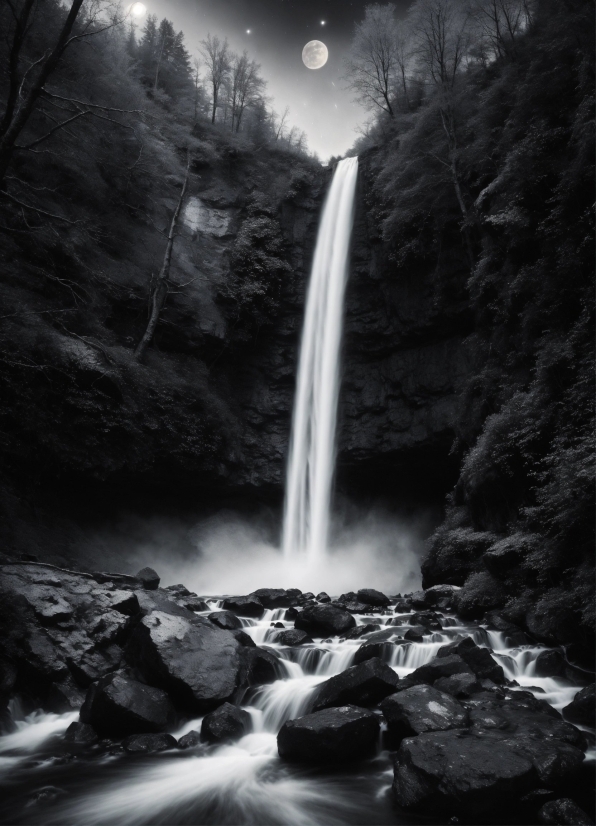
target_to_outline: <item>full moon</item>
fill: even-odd
[[[146,7],[142,2],[137,2],[132,5],[131,9],[131,13],[136,17],[142,17],[146,12]]]
[[[302,57],[304,64],[307,68],[315,70],[324,66],[328,59],[328,50],[325,44],[318,40],[312,40],[305,45],[302,52]]]

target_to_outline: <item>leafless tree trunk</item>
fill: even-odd
[[[182,190],[171,220],[163,262],[151,296],[150,308],[150,315],[146,330],[135,350],[135,356],[138,362],[143,360],[147,349],[153,338],[169,289],[169,276],[176,230],[186,192],[190,175],[191,157],[189,150],[187,160],[187,166]]]
[[[159,74],[163,57],[167,35],[164,28],[162,39],[159,56],[158,57],[155,75],[153,87],[153,90],[156,91],[158,87]]]
[[[212,105],[212,115],[211,122],[215,123],[219,92],[222,84],[229,73],[230,67],[230,58],[227,40],[222,41],[216,36],[211,36],[209,33],[206,40],[202,41],[202,53],[205,60],[209,81],[211,85],[213,98]]]
[[[290,111],[287,105],[282,115],[277,129],[275,133],[275,140],[277,141],[281,138],[283,138],[283,133],[287,119],[289,115],[289,111]]]

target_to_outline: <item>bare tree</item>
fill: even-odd
[[[198,117],[198,108],[201,95],[200,70],[201,63],[199,59],[195,57],[193,61],[194,74],[193,75],[193,85],[194,89],[193,94],[193,128],[196,126]]]
[[[28,34],[33,23],[36,0],[4,0],[13,20],[12,28],[5,35],[9,41],[8,90],[4,111],[0,120],[0,188],[5,178],[15,150],[19,149],[17,142],[46,91],[45,86],[57,67],[65,52],[72,43],[92,36],[122,23],[124,18],[113,17],[104,24],[100,23],[101,3],[97,3],[93,14],[88,16],[79,31],[74,31],[84,0],[72,0],[54,44],[38,59],[23,67],[23,54]],[[76,113],[76,118],[70,117],[51,130],[51,134],[70,123],[81,115]]]
[[[173,250],[177,227],[188,185],[191,166],[191,155],[189,150],[187,154],[187,163],[184,181],[179,198],[170,223],[164,258],[151,295],[149,320],[145,332],[135,350],[135,356],[138,361],[142,361],[148,347],[152,340],[163,308],[168,294],[170,281],[169,277]]]
[[[235,55],[232,62],[231,71],[231,97],[232,119],[231,127],[233,131],[239,132],[244,111],[247,107],[259,100],[265,87],[265,81],[260,77],[259,72],[260,67],[254,60],[250,60],[246,51],[239,55]]]
[[[219,37],[208,34],[206,39],[201,42],[203,55],[207,72],[207,76],[212,89],[212,115],[211,122],[215,123],[218,101],[221,87],[230,72],[230,54],[227,39],[222,42]]]
[[[346,80],[355,93],[358,101],[369,110],[379,108],[394,118],[394,91],[396,75],[400,70],[399,61],[399,52],[400,32],[396,21],[394,4],[381,5],[374,4],[366,7],[364,20],[357,24],[349,56],[344,64]],[[405,65],[403,69],[405,76]]]
[[[532,18],[531,6],[528,0],[470,0],[470,11],[478,27],[481,39],[493,55],[497,57],[502,57],[506,55],[515,55],[515,50],[517,37],[530,25]]]
[[[277,141],[281,138],[283,139],[285,127],[288,119],[290,110],[288,105],[286,107],[275,130],[275,141]]]

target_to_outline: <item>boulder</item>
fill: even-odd
[[[287,721],[282,727],[277,738],[278,750],[281,757],[290,760],[318,764],[342,763],[366,758],[373,754],[377,744],[380,727],[378,717],[370,711],[350,705],[327,709],[293,720]]]
[[[538,655],[535,662],[535,674],[540,677],[555,677],[560,675],[563,671],[566,664],[563,655],[558,650],[545,650]]]
[[[254,646],[256,647],[243,647],[240,652],[242,661],[241,682],[243,684],[256,685],[272,683],[283,676],[282,671],[277,658],[268,650]]]
[[[122,745],[125,751],[132,754],[139,753],[143,754],[146,753],[159,752],[175,748],[178,746],[176,739],[170,734],[137,734],[124,739]]]
[[[434,688],[442,692],[452,696],[462,698],[469,697],[483,690],[481,683],[474,674],[466,673],[458,673],[447,677],[443,677],[434,682]]]
[[[373,589],[360,589],[357,593],[357,597],[359,601],[368,605],[383,607],[389,605],[390,601],[388,597],[380,591]]]
[[[208,619],[221,629],[230,631],[240,629],[243,627],[241,622],[238,618],[236,614],[231,611],[217,611],[208,615]]]
[[[343,603],[345,610],[353,614],[362,614],[369,613],[373,610],[370,605],[361,602],[356,600],[357,601],[350,601]]]
[[[389,696],[380,705],[391,735],[394,739],[400,741],[404,738],[431,731],[438,731],[466,727],[468,720],[468,711],[451,696],[426,685],[419,685]]]
[[[89,724],[80,722],[74,722],[69,725],[65,733],[64,738],[66,742],[82,745],[91,745],[97,743],[99,739],[98,735],[94,728]]]
[[[394,606],[394,613],[407,613],[411,610],[412,606],[410,599],[397,599],[397,600]]]
[[[195,730],[191,730],[191,731],[181,737],[178,741],[178,747],[181,749],[195,748],[196,746],[200,745],[201,741],[201,736],[199,732]]]
[[[245,596],[231,597],[224,600],[222,609],[231,611],[238,615],[247,617],[260,618],[263,614],[264,610],[263,606],[258,597],[251,595]]]
[[[241,629],[237,629],[230,632],[237,641],[243,646],[256,647],[256,643],[254,641],[245,631]]]
[[[252,727],[251,718],[249,713],[229,703],[224,703],[221,707],[206,715],[203,721],[201,729],[201,741],[212,743],[227,742],[237,740],[246,734]]]
[[[427,606],[426,595],[425,591],[422,590],[412,593],[409,599],[410,604],[412,608],[417,609],[423,609]]]
[[[594,822],[575,802],[568,798],[563,798],[548,802],[542,806],[539,812],[539,822],[548,826],[593,826]]]
[[[192,595],[188,596],[185,596],[181,598],[177,599],[178,604],[190,611],[195,612],[203,612],[209,610],[209,607],[207,603],[196,595]]]
[[[416,612],[411,615],[410,620],[411,624],[415,626],[418,625],[422,626],[430,631],[440,631],[442,628],[442,624],[436,613],[429,611],[423,612]]]
[[[469,636],[464,639],[441,647],[437,653],[438,658],[449,657],[453,655],[457,655],[462,658],[479,679],[489,679],[498,684],[505,682],[505,676],[502,667],[496,663],[487,649],[478,647]]]
[[[571,703],[566,706],[563,710],[563,717],[573,723],[594,727],[595,723],[595,684],[593,683],[577,693]]]
[[[376,704],[389,695],[394,693],[399,682],[399,678],[395,672],[379,658],[373,658],[350,668],[324,682],[317,687],[312,703],[312,711],[351,704],[365,706]]]
[[[320,592],[320,593],[316,595],[316,600],[321,603],[329,603],[331,600],[330,596],[325,592]]]
[[[309,643],[313,643],[313,639],[304,631],[297,629],[291,629],[280,632],[275,638],[275,642],[287,646],[297,646]]]
[[[380,625],[368,623],[364,625],[359,625],[352,628],[342,635],[346,639],[358,639],[363,636],[380,630]]]
[[[149,567],[145,567],[136,574],[136,578],[140,581],[144,589],[149,590],[155,590],[159,587],[160,579],[159,575],[157,574],[155,570]]]
[[[408,640],[412,642],[422,642],[425,634],[429,633],[426,628],[422,626],[411,626],[413,627],[408,627],[404,634],[404,639]]]
[[[285,611],[284,618],[286,621],[290,621],[294,620],[298,617],[302,610],[296,608],[292,606]]]
[[[493,610],[487,613],[485,618],[488,624],[494,629],[503,633],[511,645],[520,645],[529,644],[531,641],[527,634],[521,628],[502,616],[500,612]]]
[[[354,618],[349,612],[337,608],[329,604],[319,604],[311,606],[307,606],[296,618],[295,623],[296,628],[307,632],[313,636],[334,636],[343,634],[356,626]]]
[[[371,659],[374,658],[379,658],[385,662],[389,659],[391,652],[396,648],[393,642],[365,642],[356,652],[353,662],[356,665]]]
[[[408,676],[413,681],[420,683],[432,684],[440,678],[447,677],[457,674],[473,674],[472,670],[464,660],[460,656],[452,655],[453,656],[436,657],[427,663],[417,669]]]
[[[302,594],[301,590],[296,588],[286,589],[286,593],[290,598],[294,599],[298,599]]]
[[[154,612],[140,621],[132,635],[126,651],[127,658],[141,673],[148,682],[167,691],[173,699],[189,712],[198,714],[206,712],[232,696],[241,683],[241,665],[240,652],[252,650],[240,645],[230,632],[218,628],[208,620],[194,616],[192,621],[160,612]]]
[[[425,607],[436,607],[442,610],[449,610],[449,608],[455,607],[457,603],[457,596],[460,589],[452,585],[443,584],[433,586],[425,590]]]
[[[428,732],[403,740],[396,756],[393,789],[398,804],[404,809],[437,814],[443,817],[449,814],[475,815],[498,810],[511,805],[513,801],[536,786],[536,774],[533,764],[528,758],[516,753],[495,734],[486,733],[482,738],[466,735],[462,730]]]
[[[273,589],[262,588],[248,594],[257,598],[264,608],[269,609],[284,607],[289,607],[295,603],[298,598],[289,596],[287,591],[283,589]]]
[[[165,731],[173,726],[176,720],[175,709],[166,693],[160,689],[145,685],[126,676],[115,673],[105,677],[89,689],[81,717],[82,721],[89,724],[104,737],[121,737],[138,733],[157,733]]]

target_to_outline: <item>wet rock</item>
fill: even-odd
[[[262,588],[253,592],[248,596],[255,596],[266,609],[271,609],[283,607],[290,607],[296,601],[297,597],[288,596],[287,590],[281,589],[272,589]]]
[[[159,612],[192,620],[196,617],[194,614],[178,602],[173,595],[161,589],[151,591],[138,591],[136,592],[139,603],[144,614],[149,614],[155,612]]]
[[[331,599],[329,595],[325,592],[320,592],[320,593],[316,595],[316,600],[321,603],[327,603],[331,602]]]
[[[360,589],[357,593],[357,597],[360,602],[370,605],[381,607],[389,605],[390,601],[388,597],[380,591],[373,589]]]
[[[78,710],[81,706],[85,698],[85,691],[78,686],[69,675],[65,680],[51,685],[48,693],[46,706],[48,710],[60,714],[72,711]]]
[[[322,710],[294,720],[287,721],[282,727],[277,737],[279,756],[288,760],[319,764],[332,764],[364,759],[374,753],[379,733],[379,720],[374,713],[352,705],[346,705],[341,707]]]
[[[287,621],[291,621],[296,619],[300,615],[300,610],[299,610],[292,606],[285,611],[284,618]]]
[[[287,595],[292,598],[296,599],[302,595],[302,593],[300,589],[292,588],[286,590]]]
[[[556,650],[547,650],[540,653],[536,659],[535,664],[535,674],[540,677],[555,677],[560,675],[563,671],[565,667],[565,660],[562,654]]]
[[[427,607],[426,594],[424,590],[413,592],[409,599],[410,604],[412,608],[417,609],[423,609]]]
[[[120,667],[122,658],[122,649],[114,644],[103,649],[86,651],[81,657],[80,652],[74,652],[74,656],[68,656],[67,661],[70,671],[78,685],[84,688],[101,679],[108,674],[112,673]]]
[[[371,606],[366,604],[359,601],[352,601],[343,603],[345,610],[353,614],[361,614],[370,613],[372,609]]]
[[[309,602],[315,602],[315,595],[311,592],[306,592],[301,594],[297,599],[298,604],[303,605]]]
[[[392,669],[379,658],[373,658],[350,668],[322,683],[317,689],[313,699],[312,706],[313,711],[350,704],[365,706],[376,704],[386,697],[394,692],[399,682],[399,678]]]
[[[468,720],[468,711],[451,696],[426,685],[419,685],[389,696],[381,704],[381,709],[387,723],[389,732],[394,739],[400,741],[404,738],[431,731],[441,731],[449,729],[466,727]]]
[[[28,796],[28,805],[38,805],[51,802],[55,800],[62,795],[66,794],[65,790],[54,786],[48,785],[32,791]]]
[[[214,612],[208,615],[208,619],[223,630],[228,630],[230,631],[240,629],[243,627],[241,622],[236,615],[236,614],[231,611],[217,611],[219,612]]]
[[[91,745],[99,741],[98,735],[94,729],[90,724],[79,722],[73,722],[67,729],[64,736],[65,741],[68,742],[81,745]]]
[[[572,702],[563,709],[563,717],[573,723],[593,727],[595,723],[595,685],[594,683],[586,687],[576,694]]]
[[[136,574],[136,578],[141,582],[144,589],[149,590],[155,590],[159,587],[160,579],[159,575],[157,574],[155,570],[149,567],[145,567]]]
[[[225,703],[214,711],[206,715],[203,721],[201,729],[201,738],[202,742],[214,743],[238,740],[252,729],[251,714],[229,703]]]
[[[237,629],[230,632],[239,643],[244,646],[252,647],[256,647],[256,643],[254,641],[243,629]]]
[[[283,645],[292,646],[296,646],[309,643],[313,643],[313,639],[304,631],[296,629],[289,629],[277,634],[274,641]]]
[[[125,751],[132,754],[141,753],[148,753],[165,751],[177,747],[177,741],[171,734],[136,734],[128,737],[123,740],[122,745]]]
[[[173,593],[177,596],[190,596],[191,593],[185,585],[181,583],[167,586],[162,590],[168,591]]]
[[[494,629],[503,633],[511,646],[529,644],[531,641],[527,634],[518,626],[503,617],[499,611],[488,611],[485,618],[488,624]]]
[[[386,662],[390,654],[394,649],[394,644],[390,642],[366,642],[357,650],[353,661],[355,665],[362,663],[373,658],[379,658]]]
[[[540,783],[553,788],[564,786],[576,776],[582,766],[584,759],[583,751],[568,743],[548,736],[546,732],[538,730],[528,731],[520,726],[513,737],[508,740],[509,745],[517,753],[525,756],[532,761]]]
[[[543,805],[539,812],[539,822],[548,826],[593,826],[594,821],[573,801],[568,798],[564,798],[551,801]]]
[[[195,730],[191,730],[191,731],[181,737],[178,741],[178,747],[181,749],[195,748],[196,746],[200,745],[201,741],[201,737],[200,733]]]
[[[255,647],[243,647],[240,652],[242,665],[241,678],[241,683],[253,685],[268,684],[274,682],[282,677],[282,671],[277,658],[270,651],[255,646]]]
[[[442,658],[457,655],[463,659],[479,679],[489,679],[496,683],[505,683],[505,677],[502,667],[496,663],[487,649],[478,647],[469,636],[464,639],[441,647],[437,653],[437,658]]]
[[[231,611],[240,616],[259,618],[263,615],[264,609],[262,604],[256,596],[249,595],[249,596],[230,597],[224,600],[222,609]]]
[[[349,612],[337,608],[329,604],[317,604],[317,605],[305,607],[295,621],[296,628],[307,632],[313,636],[341,635],[357,625],[354,618]]]
[[[412,602],[408,599],[397,599],[394,608],[394,613],[406,613],[410,611],[412,607]]]
[[[206,602],[195,595],[192,595],[188,597],[183,597],[177,600],[178,603],[188,610],[194,612],[201,612],[206,611],[210,608]]]
[[[85,702],[84,722],[90,723],[100,735],[120,737],[138,733],[158,733],[166,730],[174,725],[176,718],[175,710],[166,693],[160,689],[148,686],[119,674],[112,674],[99,681],[97,685],[91,688]]]
[[[142,619],[134,630],[126,651],[129,662],[137,668],[148,682],[166,690],[173,700],[190,712],[203,713],[231,697],[240,684],[241,676],[240,652],[252,650],[241,646],[230,632],[218,628],[206,619],[193,616],[193,621],[156,611]]]
[[[462,698],[469,697],[483,690],[483,686],[474,674],[466,673],[459,673],[446,677],[440,678],[433,684],[436,689],[452,696]]]
[[[285,625],[281,622],[277,622],[273,623],[270,623],[270,627],[276,628],[279,629],[285,629]]]
[[[393,789],[398,804],[404,809],[428,813],[476,815],[488,811],[499,810],[536,786],[536,776],[533,764],[529,759],[516,753],[496,735],[487,734],[480,738],[456,731],[427,732],[402,741],[396,756]]]
[[[426,628],[422,626],[413,626],[406,629],[404,635],[404,639],[408,640],[412,642],[422,642],[425,634],[429,633]]]
[[[365,635],[375,632],[380,630],[380,625],[376,624],[366,623],[368,624],[353,627],[342,636],[346,639],[358,639]]]
[[[438,616],[433,612],[426,611],[428,612],[416,612],[411,615],[410,622],[414,625],[421,625],[429,631],[439,631],[442,629],[442,625]]]
[[[446,610],[457,605],[458,593],[460,589],[452,585],[443,584],[433,586],[425,590],[425,607],[436,607],[442,610]]]
[[[464,660],[460,656],[452,655],[453,656],[436,657],[413,672],[409,675],[411,680],[420,683],[432,684],[439,679],[445,677],[449,677],[455,674],[473,674],[472,670]]]

